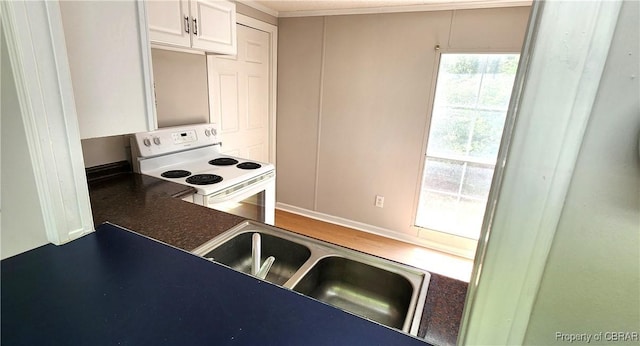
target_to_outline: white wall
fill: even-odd
[[[621,13],[597,97],[562,214],[527,330],[525,343],[533,345],[568,344],[556,338],[556,332],[565,333],[640,332],[640,163],[638,148],[638,138],[640,134],[640,64],[639,37],[640,7],[637,1],[624,1]],[[608,342],[604,339],[591,344],[637,344],[637,342]]]
[[[1,174],[2,178],[1,185],[2,216],[0,232],[0,257],[3,259],[49,243],[46,234],[31,162],[27,145],[26,137],[11,66],[7,53],[7,47],[4,35],[0,33],[1,40],[0,51],[1,87],[1,103],[0,107],[1,121],[1,155],[2,159]]]
[[[429,116],[429,98],[432,93],[436,56],[435,46],[440,45],[443,51],[504,51],[519,52],[523,43],[530,7],[512,8],[296,18],[281,18],[279,22],[278,89],[277,199],[280,203],[362,223],[400,234],[417,237],[417,230],[412,227],[415,198],[422,172],[420,166]],[[377,194],[385,196],[384,209],[373,206]]]

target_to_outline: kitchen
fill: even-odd
[[[287,167],[280,167],[280,158],[278,164],[278,175],[279,179],[283,179],[282,178],[281,172],[286,175],[286,171],[285,168]],[[5,234],[6,229],[5,228],[3,224],[3,227],[3,236],[3,243],[4,243],[6,232]],[[39,244],[43,244],[48,242],[46,239],[42,240],[42,236],[41,239],[41,243]],[[278,139],[282,138],[281,135],[283,131],[279,131]],[[9,210],[4,207],[2,208],[5,209],[5,219],[7,214],[6,214],[8,211]],[[635,181],[635,183],[637,183],[637,175],[636,173],[635,178],[636,180],[634,180],[632,178],[632,182]],[[637,154],[634,156],[631,157],[635,160],[637,160]],[[3,195],[5,192],[5,187],[3,184]],[[628,246],[632,246],[634,242],[630,242],[631,245],[625,245]],[[55,157],[58,158],[58,157],[62,158],[65,156],[59,156],[59,155]],[[5,128],[5,127],[3,123],[3,133]],[[280,42],[281,45],[285,44],[283,43],[285,42]],[[3,175],[5,178],[6,179],[6,175],[4,173]],[[625,3],[625,6],[631,6],[629,5]],[[3,148],[6,148],[6,145],[3,145]],[[323,132],[324,130],[327,127],[323,127]],[[81,195],[81,193],[77,193],[79,194],[74,194],[77,195]],[[630,145],[629,148],[625,147],[626,148],[630,150]],[[36,220],[31,220],[34,222],[36,222]],[[3,103],[3,107],[5,107],[4,104],[6,103]],[[314,129],[311,129],[312,133]],[[4,135],[3,138],[6,138]],[[32,184],[27,184],[30,185],[34,185]],[[41,229],[42,229],[42,227],[38,228]],[[628,268],[626,265],[625,268]],[[627,13],[625,12],[623,11],[623,13]],[[3,100],[5,99],[3,96]],[[279,107],[281,106],[279,103]],[[5,114],[4,110],[3,113],[4,114]],[[631,224],[632,226],[635,224]],[[4,181],[7,182],[5,181],[7,180],[2,180]],[[6,202],[6,200],[4,197],[3,200],[4,198]],[[5,167],[5,165],[2,166]],[[636,126],[638,125],[633,125]],[[322,142],[325,143],[327,142]],[[384,143],[387,144],[389,143]],[[285,195],[286,197],[286,192]],[[628,262],[623,262],[626,263]],[[632,11],[631,13],[633,13]],[[281,85],[280,83],[279,85]],[[634,220],[633,222],[635,222]],[[637,225],[636,223],[635,225]],[[39,235],[41,236],[43,235]],[[636,239],[635,241],[637,241]],[[4,117],[3,118],[4,120]],[[286,135],[286,132],[285,133]],[[6,159],[6,156],[5,157]],[[637,170],[637,167],[636,168]]]

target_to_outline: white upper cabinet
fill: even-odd
[[[235,3],[226,1],[212,0],[192,0],[190,5],[192,19],[194,23],[192,33],[192,47],[224,54],[236,55],[237,51],[236,18]]]
[[[60,1],[60,7],[80,133],[82,139],[125,134],[135,132],[150,131],[156,128],[156,121],[150,62],[150,51],[143,5],[133,0],[125,1]]]
[[[191,21],[189,17],[189,0],[161,1],[147,1],[147,7],[148,23],[150,35],[150,40],[155,43],[175,45],[185,47],[190,47],[191,41],[190,31]]]
[[[237,54],[236,29],[236,18],[235,3],[224,0],[150,0],[146,2],[149,26],[150,38],[152,43],[200,50],[210,52],[233,55]]]

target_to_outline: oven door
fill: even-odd
[[[265,174],[211,195],[205,196],[194,195],[194,202],[210,208],[269,224],[274,226],[275,216],[275,172]]]

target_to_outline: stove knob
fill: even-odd
[[[211,134],[211,131],[208,129],[205,130],[205,134],[208,138]]]
[[[214,128],[212,128],[211,131],[214,137],[215,136],[217,135],[217,130]]]
[[[160,145],[161,143],[160,139],[159,137],[155,137],[154,136],[153,141],[156,145]]]
[[[143,140],[143,144],[148,147],[152,146],[151,145],[151,141],[147,138],[144,138]]]

